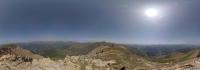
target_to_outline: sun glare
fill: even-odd
[[[151,17],[151,18],[159,16],[158,15],[158,10],[155,8],[149,8],[145,10],[145,14],[147,17]]]

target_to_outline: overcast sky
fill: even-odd
[[[0,0],[0,42],[3,43],[19,42],[36,41],[81,41],[85,42],[90,41],[108,41],[124,43],[149,44],[158,43],[186,43],[199,44],[200,42],[200,1],[198,0],[144,0]],[[157,9],[159,17],[150,18],[145,15],[145,10],[149,8],[153,8]]]

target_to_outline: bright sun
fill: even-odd
[[[148,18],[149,17],[153,18],[158,16],[158,10],[155,8],[149,8],[145,10],[145,14]]]

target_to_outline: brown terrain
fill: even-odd
[[[96,48],[89,52],[88,54],[84,55],[71,56],[67,55],[66,56],[64,60],[51,60],[53,59],[43,57],[39,55],[33,53],[27,50],[21,48],[20,46],[16,45],[11,45],[8,47],[4,47],[0,49],[0,70],[199,70],[200,68],[200,60],[199,56],[200,54],[199,49],[194,50],[189,57],[192,57],[189,59],[184,61],[173,63],[162,63],[150,61],[138,55],[131,52],[126,48],[124,46],[110,43],[99,43]]]

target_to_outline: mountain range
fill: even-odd
[[[54,41],[49,42],[45,41],[47,42],[40,42],[20,43],[6,44],[1,46],[0,53],[0,70],[188,70],[186,69],[196,70],[200,69],[200,50],[198,45],[139,45],[121,44],[105,42],[86,43],[72,42],[52,42]]]

